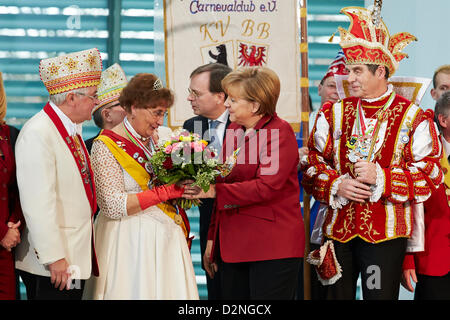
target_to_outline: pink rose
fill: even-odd
[[[191,143],[191,147],[194,151],[195,152],[201,152],[203,151],[205,146],[204,145],[203,143],[199,142],[193,142]]]
[[[170,154],[172,152],[173,146],[171,145],[167,145],[169,146],[165,147],[164,151],[166,154]]]
[[[173,144],[172,145],[172,151],[170,152],[175,152],[181,149],[182,147],[182,143],[177,142]]]

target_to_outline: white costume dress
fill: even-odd
[[[96,182],[97,200],[100,208],[100,212],[95,223],[95,231],[96,247],[100,276],[90,278],[86,283],[83,299],[199,299],[198,291],[191,257],[184,234],[181,228],[161,210],[157,206],[153,206],[135,215],[127,216],[126,211],[127,195],[143,191],[136,181],[121,167],[105,144],[101,141],[96,140],[93,144],[91,160]]]

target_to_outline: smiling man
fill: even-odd
[[[89,157],[81,136],[81,123],[91,119],[92,110],[99,102],[97,98],[97,86],[100,81],[102,62],[99,51],[94,48],[87,50],[42,60],[39,67],[41,78],[50,95],[48,104],[24,125],[17,140],[16,149],[17,175],[21,203],[26,223],[22,241],[16,250],[16,265],[25,284],[28,300],[37,299],[81,299],[84,282],[91,274],[98,275],[98,269],[93,248],[92,226],[92,216],[96,210],[95,190]]]
[[[407,55],[399,51],[416,38],[408,33],[397,34],[389,38],[389,33],[383,21],[377,24],[370,10],[354,7],[341,9],[352,21],[350,30],[339,28],[341,35],[341,45],[347,60],[346,65],[349,75],[348,79],[354,96],[335,103],[324,103],[308,142],[309,151],[308,163],[302,184],[317,200],[330,205],[323,226],[323,235],[333,244],[337,260],[342,268],[342,277],[329,282],[328,299],[354,299],[356,294],[356,282],[360,274],[364,299],[398,299],[399,287],[403,258],[407,249],[407,240],[412,234],[413,213],[421,208],[419,204],[428,199],[433,191],[444,179],[439,163],[441,148],[432,110],[425,112],[411,102],[395,93],[387,79],[397,70],[399,62]]]

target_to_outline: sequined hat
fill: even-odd
[[[118,99],[123,89],[128,83],[126,76],[123,70],[118,63],[116,63],[111,66],[102,72],[100,82],[97,89],[97,95],[100,102],[93,110],[92,113],[96,111],[107,104]]]
[[[70,53],[66,55],[41,60],[39,67],[41,80],[42,80],[50,95],[52,95],[69,91],[76,89],[94,86],[98,85],[100,81],[102,66],[102,62],[100,52],[95,48],[90,49],[78,52]]]
[[[323,81],[329,77],[333,76],[337,74],[339,75],[343,75],[348,74],[348,73],[345,67],[346,62],[344,53],[341,49],[335,58],[330,65],[325,75],[322,80]]]
[[[398,67],[401,60],[409,55],[401,51],[410,43],[417,40],[416,37],[407,32],[403,32],[390,36],[388,29],[380,16],[376,17],[373,11],[359,7],[346,7],[340,10],[349,17],[351,22],[349,29],[338,28],[341,39],[340,44],[343,50],[347,60],[346,64],[374,64],[386,66],[389,70],[390,76],[394,74]]]

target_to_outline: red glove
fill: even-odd
[[[183,195],[184,189],[183,187],[179,187],[174,184],[169,186],[161,186],[150,189],[137,194],[136,193],[141,209],[144,210],[151,206],[153,206],[168,200],[181,197]]]

